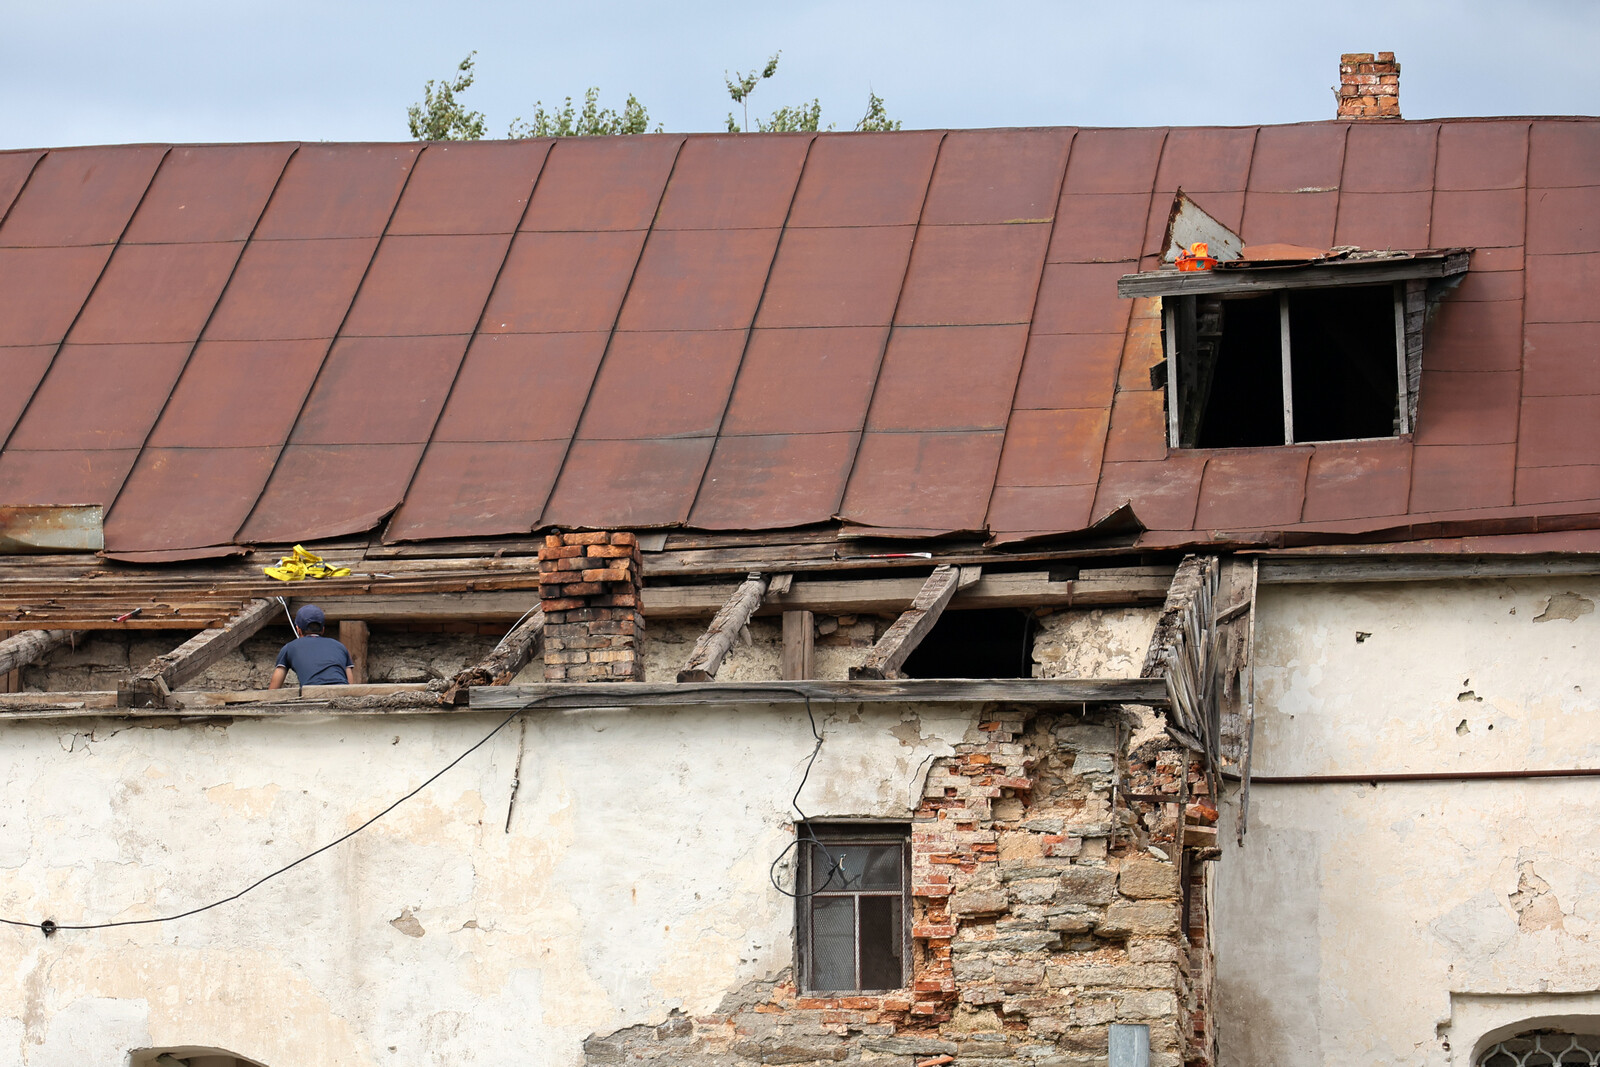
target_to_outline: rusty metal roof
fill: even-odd
[[[1596,529],[1600,507],[1600,120],[1497,119],[1216,129],[1062,129],[797,135],[679,135],[460,144],[133,146],[0,153],[0,506],[103,506],[107,551],[201,557],[230,544],[320,539],[380,528],[389,541],[514,535],[549,526],[686,526],[738,532],[838,523],[908,536],[982,530],[999,542],[1083,531],[1126,502],[1146,529],[1142,543],[1396,541]],[[1167,212],[1178,187],[1254,244],[1473,249],[1470,272],[1430,325],[1416,431],[1406,438],[1256,449],[1169,451],[1149,368],[1161,355],[1153,301],[1118,299],[1117,278],[1158,266]]]

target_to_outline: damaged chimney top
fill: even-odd
[[[1342,54],[1341,59],[1336,118],[1354,120],[1401,119],[1398,96],[1400,66],[1391,52]]]

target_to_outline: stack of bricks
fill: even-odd
[[[1400,67],[1392,52],[1380,52],[1374,56],[1371,52],[1341,55],[1337,118],[1361,120],[1378,119],[1401,119],[1398,95]]]
[[[645,667],[641,647],[645,623],[640,607],[641,559],[635,534],[626,531],[550,534],[540,550],[540,591],[545,620],[543,635],[545,681],[642,681]]]

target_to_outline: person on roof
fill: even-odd
[[[305,605],[295,614],[294,625],[297,637],[281,648],[268,688],[273,690],[282,688],[289,670],[293,670],[300,685],[351,684],[354,680],[353,660],[344,644],[323,634],[326,622],[324,611],[314,605]]]

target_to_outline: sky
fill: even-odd
[[[426,3],[409,0],[0,0],[0,89],[7,104],[0,126],[0,150],[90,143],[407,140],[406,106],[421,99],[423,82],[447,77],[475,49],[477,81],[461,100],[486,115],[490,136],[503,136],[512,120],[598,85],[603,106],[619,108],[631,91],[669,132],[722,130],[730,108],[724,74],[755,68],[781,49],[779,72],[751,95],[751,117],[817,98],[824,123],[852,128],[875,91],[906,128],[1249,124],[1330,119],[1340,52],[1392,50],[1402,64],[1401,103],[1405,116],[1600,114],[1600,4],[1591,0],[1387,0],[1365,5],[1245,0],[956,3],[951,0],[792,0],[784,3],[462,0]]]

